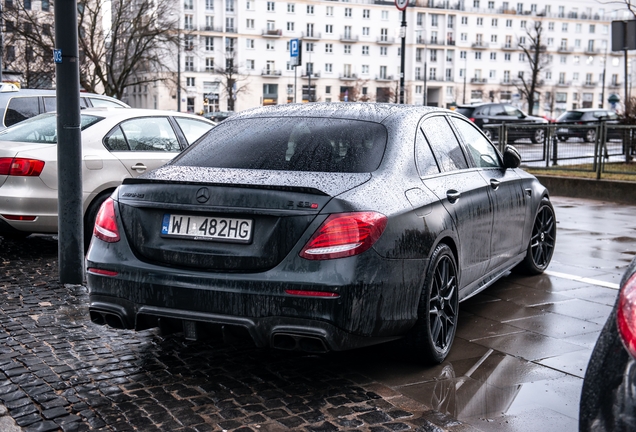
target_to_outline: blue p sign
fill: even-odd
[[[53,54],[54,62],[57,63],[62,63],[62,50],[60,49],[53,49]]]
[[[292,39],[290,42],[290,55],[293,59],[293,57],[298,57],[299,53],[299,39]]]

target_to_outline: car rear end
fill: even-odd
[[[257,345],[318,352],[345,349],[393,339],[412,325],[414,309],[406,304],[414,298],[387,294],[400,292],[402,278],[394,260],[383,257],[373,248],[388,224],[388,215],[362,207],[355,199],[356,191],[374,186],[371,172],[379,166],[387,139],[383,125],[329,120],[331,131],[310,133],[316,123],[302,119],[275,119],[235,128],[233,119],[222,123],[207,137],[177,158],[173,163],[139,179],[127,180],[103,207],[97,219],[94,238],[87,256],[91,317],[93,322],[138,330],[158,326],[167,331],[183,331],[187,338],[195,339],[215,328],[248,333]],[[337,147],[338,135],[348,135],[347,143],[357,136],[359,142],[346,148]],[[329,135],[331,144],[319,143],[321,132]]]
[[[579,431],[627,431],[636,430],[636,259],[634,259],[622,278],[621,287],[615,306],[602,331],[592,353],[585,376],[580,405]]]

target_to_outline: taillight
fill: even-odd
[[[37,159],[19,158],[0,158],[0,175],[21,176],[39,176],[44,168],[45,162]]]
[[[620,293],[617,314],[617,322],[619,333],[626,348],[632,357],[636,358],[636,273],[631,276],[623,287]]]
[[[93,231],[93,235],[99,239],[109,243],[119,242],[120,237],[115,214],[114,203],[113,198],[108,198],[101,206],[97,215]]]
[[[470,116],[469,120],[474,123],[475,122],[475,118],[471,117]]]
[[[346,257],[359,254],[367,250],[377,241],[387,224],[387,217],[379,213],[371,212],[357,212],[353,213],[332,214],[328,217],[313,235],[300,253],[300,257],[311,260],[322,260]]]

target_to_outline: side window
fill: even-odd
[[[111,151],[126,151],[130,150],[125,137],[119,125],[104,139],[104,144],[107,149]]]
[[[44,98],[43,96],[44,105],[43,112],[49,112],[56,111],[57,109],[56,101],[56,97],[54,96],[45,96]],[[86,101],[85,97],[81,97],[80,100],[80,107],[81,109],[86,108],[88,107]]]
[[[429,175],[439,174],[440,170],[434,157],[430,147],[426,139],[425,138],[421,129],[419,129],[417,133],[415,148],[416,167],[421,178]]]
[[[187,118],[174,117],[185,137],[188,145],[190,145],[193,143],[210,130],[214,126],[209,123],[198,120]]]
[[[40,114],[38,97],[17,97],[10,100],[5,113],[5,126],[10,126],[37,115]]]
[[[495,105],[491,108],[491,115],[496,116],[503,116],[507,115],[503,105],[499,104]]]
[[[93,107],[109,107],[120,108],[124,108],[122,105],[116,102],[109,100],[91,97],[90,99],[90,103],[91,103]]]
[[[121,123],[120,125],[129,146],[132,151],[153,151],[176,152],[181,150],[175,133],[171,126],[167,117],[148,117],[129,120]]]
[[[446,172],[469,168],[464,154],[455,135],[446,119],[442,116],[435,116],[424,121],[423,126],[423,131],[441,171]]]
[[[470,123],[462,119],[451,117],[451,120],[458,130],[469,152],[476,167],[489,168],[501,168],[501,163],[497,152],[490,142]]]

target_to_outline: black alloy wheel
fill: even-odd
[[[589,142],[590,143],[594,142],[596,139],[596,130],[594,129],[590,129],[586,131],[585,136],[585,141]]]
[[[440,244],[434,251],[427,271],[418,309],[418,320],[406,339],[412,350],[426,363],[435,364],[441,363],[447,357],[453,342],[457,325],[459,308],[458,295],[458,279],[457,268],[452,251],[446,244]]]
[[[532,143],[536,144],[541,143],[543,143],[545,138],[545,130],[541,128],[542,129],[536,129],[533,134],[531,138]]]
[[[547,269],[552,257],[554,251],[556,239],[556,220],[553,207],[548,199],[544,198],[541,202],[536,215],[525,259],[519,264],[518,269],[527,274],[539,274]]]

